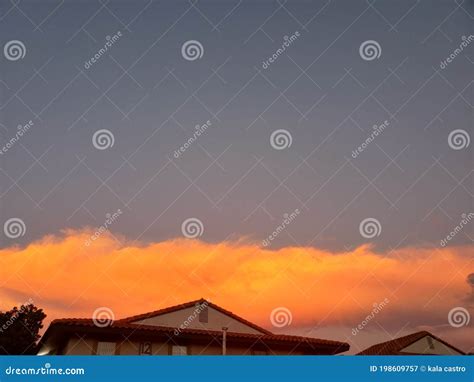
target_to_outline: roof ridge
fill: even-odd
[[[422,338],[421,334],[426,335],[430,335],[430,333],[426,331],[420,331],[418,332],[412,333],[401,337],[395,338],[382,342],[373,345],[369,347],[358,353],[359,354],[365,354],[373,352],[384,354],[388,352],[393,352],[394,350],[398,352],[400,348],[398,346],[405,347],[414,342],[420,338]],[[408,338],[412,337],[415,339],[404,346],[404,341]],[[394,345],[397,345],[396,349],[391,349],[389,348]]]
[[[377,355],[394,354],[404,354],[401,350],[411,345],[425,336],[429,336],[444,344],[444,345],[461,353],[461,354],[465,354],[463,351],[457,348],[440,338],[428,331],[423,330],[400,337],[373,345],[365,349],[358,353],[360,355],[369,355],[373,354]]]
[[[127,322],[139,320],[145,318],[152,316],[159,315],[178,310],[186,308],[199,302],[206,302],[208,301],[200,297],[200,299],[187,302],[163,308],[148,312],[126,317],[115,322]]]
[[[176,305],[137,315],[131,316],[115,321],[116,322],[125,322],[130,323],[130,322],[144,319],[161,315],[190,307],[198,303],[207,303],[211,307],[219,311],[224,314],[229,316],[242,323],[252,328],[265,334],[274,334],[266,329],[252,322],[245,319],[230,311],[225,309],[218,305],[214,304],[214,303],[203,298],[199,298],[201,299],[191,301],[184,303]]]

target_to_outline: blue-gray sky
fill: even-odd
[[[207,2],[91,1],[23,1],[17,6],[5,0],[0,8],[2,44],[18,39],[26,45],[26,57],[16,61],[1,60],[2,137],[5,142],[14,136],[18,125],[32,120],[35,126],[1,158],[1,217],[20,217],[29,231],[20,241],[27,242],[62,229],[101,225],[106,214],[122,208],[123,216],[112,229],[133,240],[156,241],[181,236],[181,222],[192,216],[202,221],[205,229],[202,239],[213,242],[244,236],[259,242],[274,230],[286,214],[298,208],[301,214],[272,246],[309,245],[340,250],[367,241],[358,233],[359,222],[368,217],[376,218],[384,228],[375,241],[381,248],[438,243],[464,213],[472,212],[472,146],[454,151],[448,144],[448,134],[456,128],[472,133],[473,90],[472,45],[468,47],[443,70],[440,65],[472,32],[472,1],[458,5],[452,1],[422,2],[309,1],[281,2],[211,1]],[[116,141],[112,148],[100,151],[92,146],[92,135],[99,129],[110,129]],[[291,132],[292,146],[284,150],[274,150],[270,144],[270,134],[279,128]],[[182,44],[193,39],[203,44],[203,57],[194,61],[185,60],[181,54]],[[172,154],[191,137],[196,126],[210,120],[213,125],[177,159]],[[380,57],[370,61],[362,60],[358,49],[365,40],[376,40],[382,49]],[[387,121],[391,124],[354,160],[352,152],[371,135],[372,126]],[[298,31],[300,35],[266,70],[261,65],[282,46],[285,37]],[[123,35],[87,70],[85,65],[118,30]],[[473,225],[455,238],[457,243],[469,243],[473,232]],[[2,237],[3,246],[11,244]]]

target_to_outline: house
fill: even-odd
[[[349,343],[306,337],[275,334],[224,309],[203,299],[202,299],[119,320],[106,324],[93,319],[60,319],[52,321],[41,340],[39,354],[96,355],[277,355],[333,355],[349,350]]]
[[[401,337],[374,345],[357,354],[359,355],[465,355],[465,353],[457,348],[436,336],[426,331],[421,331],[402,337]]]

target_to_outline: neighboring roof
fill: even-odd
[[[212,303],[202,298],[201,299],[192,301],[174,306],[165,308],[147,313],[133,316],[129,317],[116,321],[118,323],[129,323],[169,313],[188,308],[193,307],[197,304],[201,304],[206,303],[210,307],[246,325],[251,327],[256,330],[266,334],[271,334],[271,332],[243,318],[238,316],[232,312],[224,309],[219,306]]]
[[[357,354],[360,355],[403,355],[409,354],[401,351],[401,350],[416,342],[424,337],[429,336],[433,338],[447,346],[452,349],[462,354],[466,354],[464,352],[456,348],[452,345],[448,343],[436,336],[427,331],[421,331],[402,337],[401,337],[374,345]]]
[[[92,319],[57,319],[52,322],[40,342],[45,343],[50,335],[57,329],[72,329],[79,328],[88,329],[95,332],[108,333],[112,333],[117,332],[129,335],[146,333],[172,337],[176,328],[170,327],[127,323],[122,320],[116,321],[111,325],[107,327],[98,328]],[[238,340],[249,340],[253,344],[260,341],[269,345],[277,344],[280,345],[292,345],[290,346],[302,345],[312,349],[319,350],[323,349],[331,354],[337,354],[349,350],[349,344],[342,342],[315,338],[298,336],[283,335],[268,333],[264,334],[227,332],[227,338],[229,341],[233,339]],[[187,329],[180,330],[180,336],[192,335],[193,336],[216,337],[220,338],[222,335],[222,331],[209,330],[203,329]]]

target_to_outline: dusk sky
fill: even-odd
[[[0,1],[0,310],[31,299],[48,314],[48,320],[65,317],[90,317],[97,307],[109,307],[118,318],[204,297],[273,331],[348,341],[353,354],[370,345],[425,328],[469,352],[474,350],[474,176],[473,172],[474,46],[473,1],[249,1],[61,0],[29,1]],[[292,322],[283,328],[273,328],[268,317],[275,308],[287,308]],[[384,299],[390,301],[359,334],[351,332]],[[462,325],[451,325],[452,310],[471,320]]]

